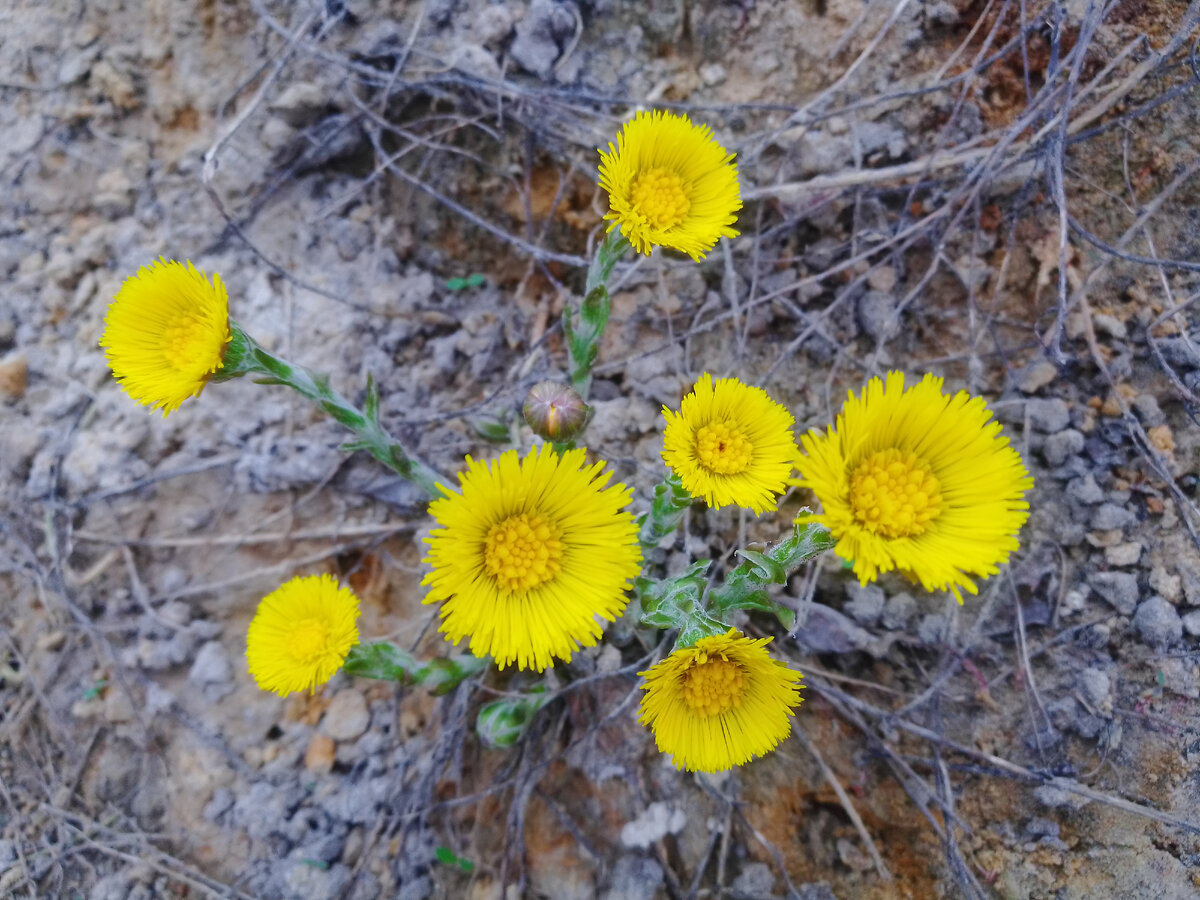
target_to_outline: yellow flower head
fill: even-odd
[[[1018,548],[1017,534],[1028,516],[1028,504],[1022,498],[1034,483],[982,399],[962,391],[950,397],[942,393],[943,379],[928,375],[906,391],[903,373],[889,372],[885,381],[873,377],[860,398],[851,393],[834,426],[801,437],[805,455],[796,463],[802,478],[792,483],[810,488],[823,506],[823,514],[812,518],[828,527],[837,542],[836,553],[849,562],[863,585],[882,572],[897,570],[931,590],[951,590],[961,603],[960,587],[975,595],[977,588],[969,575],[987,577]]]
[[[226,344],[231,340],[227,294],[219,276],[214,273],[211,281],[191,264],[160,259],[127,278],[109,306],[105,319],[105,331],[100,341],[113,374],[132,399],[168,414],[188,398],[200,394],[210,375],[221,367]]]
[[[669,657],[641,674],[645,679],[639,720],[652,729],[658,750],[672,755],[675,766],[690,771],[721,772],[772,750],[790,733],[792,711],[801,701],[802,674],[771,658],[765,647],[771,638],[753,640],[732,629],[725,634],[701,638],[694,646],[675,650]]]
[[[716,140],[709,126],[694,124],[686,117],[660,111],[641,111],[619,131],[615,147],[611,142],[607,153],[600,149],[599,184],[609,195],[610,211],[604,218],[612,220],[608,231],[618,227],[636,250],[648,255],[656,244],[682,251],[698,262],[722,236],[734,237],[739,233],[731,227],[736,221],[736,213],[742,206],[734,156],[726,151]]]
[[[260,688],[283,696],[296,691],[312,690],[328,681],[342,666],[351,648],[359,642],[357,626],[358,599],[349,588],[340,587],[332,575],[293,577],[261,601],[248,630],[247,657],[250,672]]]
[[[467,636],[471,652],[480,657],[491,654],[501,668],[514,663],[521,669],[545,670],[556,658],[566,660],[581,646],[594,646],[603,632],[596,616],[612,621],[626,606],[624,592],[640,570],[641,556],[634,516],[621,510],[631,501],[631,490],[620,484],[606,488],[612,472],[603,472],[604,462],[585,466],[585,450],[570,450],[559,456],[545,444],[520,459],[516,450],[505,452],[493,464],[466,457],[467,471],[460,474],[461,493],[444,488],[446,496],[431,503],[428,510],[439,526],[426,537],[430,552],[424,560],[434,568],[421,582],[430,587],[424,603],[441,603],[441,631],[456,644]]]
[[[760,388],[748,386],[733,378],[714,380],[706,373],[698,380],[692,392],[683,398],[679,413],[664,408],[663,458],[691,495],[704,498],[710,507],[734,505],[751,509],[756,514],[775,509],[778,495],[782,493],[792,472],[797,451],[792,429],[793,416]]]

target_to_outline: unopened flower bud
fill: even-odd
[[[550,381],[544,381],[532,386],[523,405],[523,415],[530,428],[542,439],[560,443],[564,443],[571,440],[582,432],[590,420],[591,410],[576,391],[569,386]]]
[[[544,694],[538,695],[531,695],[516,698],[496,700],[484,705],[476,717],[476,732],[489,747],[500,749],[512,746],[526,730],[535,713],[551,699]]]

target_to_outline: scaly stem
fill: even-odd
[[[607,234],[597,249],[588,270],[583,300],[578,311],[574,311],[569,307],[564,310],[563,323],[571,364],[569,376],[572,387],[586,400],[591,380],[591,371],[597,356],[599,344],[607,325],[611,306],[607,283],[616,263],[631,245],[617,230]]]
[[[424,686],[437,696],[447,693],[467,678],[486,669],[490,663],[490,659],[464,655],[448,658],[436,657],[423,662],[406,651],[387,641],[368,644],[359,644],[352,647],[342,668],[347,674],[392,681],[402,685],[417,684]]]
[[[286,362],[263,348],[235,323],[230,322],[232,336],[222,367],[212,377],[212,381],[223,381],[244,375],[260,375],[260,383],[286,385],[319,405],[325,412],[354,433],[357,439],[344,446],[347,451],[366,450],[387,467],[423,490],[433,499],[444,496],[440,487],[446,479],[411,453],[404,445],[387,434],[378,420],[379,396],[373,379],[368,376],[367,395],[364,411],[358,409],[330,386],[328,375]]]
[[[694,498],[684,489],[678,476],[672,473],[656,486],[650,510],[640,521],[639,540],[645,550],[655,549],[662,540],[675,531]]]

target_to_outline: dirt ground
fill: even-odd
[[[0,519],[0,895],[22,898],[545,898],[553,900],[1200,897],[1200,508],[1200,348],[1193,303],[1200,295],[1200,0],[1042,3],[1011,0],[325,0],[96,0],[78,3],[13,0],[0,17]],[[346,395],[361,400],[368,372],[380,383],[385,424],[443,472],[533,439],[518,417],[525,391],[567,364],[559,322],[603,227],[596,152],[637,107],[684,110],[737,152],[744,200],[739,236],[698,264],[666,252],[618,267],[612,320],[599,356],[588,444],[646,504],[661,475],[661,415],[705,370],[763,386],[807,428],[827,424],[848,390],[889,369],[937,374],[988,399],[1037,480],[1019,554],[962,607],[894,578],[861,589],[831,556],[779,591],[804,623],[791,636],[757,615],[740,623],[805,672],[808,687],[792,736],[775,754],[723,776],[684,775],[666,764],[636,720],[637,678],[662,641],[627,616],[601,645],[550,675],[555,697],[512,750],[488,750],[471,730],[479,705],[536,679],[495,670],[444,697],[339,675],[320,693],[284,700],[258,690],[245,668],[245,630],[258,599],[294,573],[335,572],[364,599],[360,632],[432,655],[448,652],[421,600],[422,495],[363,455],[344,455],[340,428],[281,387],[216,384],[165,419],[134,405],[114,384],[98,345],[106,305],[125,277],[160,254],[222,273],[234,317],[264,345],[329,375]],[[740,546],[776,539],[810,497],[796,491],[775,516],[692,510],[678,539],[649,562],[660,574],[709,556],[719,576]]]

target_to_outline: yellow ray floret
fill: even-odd
[[[942,392],[943,379],[928,375],[906,391],[904,374],[891,371],[885,381],[873,377],[860,397],[851,393],[834,426],[801,437],[804,454],[797,463],[801,478],[792,483],[812,489],[824,511],[811,519],[825,524],[837,541],[835,552],[852,565],[861,583],[872,581],[882,572],[897,570],[931,590],[951,590],[961,603],[960,589],[975,595],[977,589],[971,576],[988,577],[1018,548],[1017,534],[1029,515],[1024,495],[1034,484],[1017,452],[1010,446],[983,399],[961,392],[950,397]]]
[[[200,394],[210,375],[221,367],[225,348],[231,337],[227,294],[218,274],[209,278],[190,263],[160,260],[140,269],[136,275],[126,279],[107,310],[104,333],[100,341],[113,374],[132,399],[168,414],[188,398]]]
[[[446,496],[430,504],[429,511],[438,524],[425,539],[430,549],[424,561],[433,567],[421,582],[429,587],[424,603],[441,603],[441,631],[455,644],[468,637],[471,652],[480,658],[490,654],[501,668],[511,664],[541,672],[556,659],[568,660],[579,647],[594,646],[603,632],[597,617],[612,621],[626,606],[625,592],[640,570],[641,556],[634,517],[623,510],[631,500],[631,489],[619,484],[606,488],[612,472],[604,472],[604,462],[586,465],[584,449],[570,450],[560,456],[545,444],[520,458],[514,449],[490,463],[467,458],[458,493],[443,487]]]
[[[765,648],[771,639],[749,639],[732,628],[725,634],[701,638],[694,646],[675,650],[670,656],[644,673],[643,691],[639,722],[652,728],[658,750],[672,755],[675,766],[689,771],[720,772],[772,751],[790,732],[792,711],[801,701],[802,674],[771,658]]]
[[[660,245],[684,252],[697,261],[710,251],[721,236],[734,237],[739,233],[731,227],[742,204],[734,157],[718,143],[708,125],[693,124],[687,117],[660,111],[643,111],[625,124],[607,153],[600,149],[599,183],[609,196],[609,232],[617,228],[637,251],[648,255],[653,246]]]
[[[793,470],[797,449],[792,429],[794,417],[759,388],[748,386],[733,378],[714,380],[706,373],[698,380],[692,392],[683,398],[679,413],[663,408],[665,419],[662,456],[688,492],[715,507],[734,505],[751,509],[756,515],[775,508]]]
[[[350,589],[340,586],[331,575],[296,577],[285,583],[262,600],[248,629],[247,658],[250,672],[260,688],[283,695],[298,691],[312,690],[328,681],[342,666],[351,648],[359,642],[357,627],[358,599]]]

